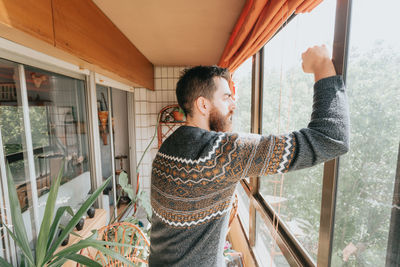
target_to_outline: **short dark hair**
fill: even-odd
[[[193,104],[196,99],[201,96],[211,100],[216,89],[213,77],[220,77],[226,79],[229,84],[230,78],[230,74],[228,69],[219,67],[214,65],[215,66],[198,66],[187,69],[183,71],[177,84],[176,90],[176,94],[179,106],[182,108],[186,115],[190,115],[192,111]]]

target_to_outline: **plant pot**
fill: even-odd
[[[66,238],[65,238],[61,244],[61,246],[66,246],[67,245],[69,241],[69,235],[70,237],[69,233]],[[62,232],[63,231],[59,231],[59,235],[57,236],[60,236]]]
[[[95,208],[92,206],[88,209],[87,214],[89,218],[93,218],[95,215]]]
[[[84,218],[81,218],[77,225],[76,226],[76,230],[79,231],[83,229],[84,225]]]
[[[108,113],[109,115],[108,111],[98,111],[98,114],[101,126],[100,130],[104,146],[105,145],[107,145],[107,129]]]
[[[178,111],[179,110],[174,110],[172,113],[173,116],[175,121],[184,121],[184,114]]]
[[[131,200],[128,196],[121,196],[119,202],[120,205],[124,205],[129,203]]]

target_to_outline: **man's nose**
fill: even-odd
[[[232,110],[235,110],[236,108],[236,103],[232,98],[231,103],[230,109]]]

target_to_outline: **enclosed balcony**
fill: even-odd
[[[58,175],[62,169],[55,207],[70,206],[72,213],[77,213],[84,203],[106,180],[110,181],[93,204],[94,218],[85,213],[82,230],[75,229],[60,251],[89,236],[92,230],[104,229],[113,224],[133,223],[148,244],[152,210],[150,204],[152,163],[162,142],[186,121],[173,116],[179,109],[175,89],[184,69],[200,65],[217,65],[229,69],[234,84],[231,88],[235,98],[234,131],[262,135],[283,134],[307,127],[313,108],[313,76],[302,71],[302,52],[315,45],[326,44],[331,53],[336,72],[345,82],[350,112],[350,150],[343,156],[299,171],[258,177],[247,177],[238,183],[232,201],[225,259],[228,266],[400,266],[400,75],[400,35],[396,34],[400,19],[397,13],[400,5],[397,1],[347,0],[302,0],[134,1],[86,1],[70,0],[24,1],[0,0],[0,255],[10,266],[20,266],[24,252],[10,232],[16,231],[16,221],[11,212],[19,202],[23,224],[31,250],[35,252],[41,225],[45,219],[45,208]],[[77,254],[89,257],[96,255],[96,250],[82,250]],[[66,223],[73,216],[65,213],[60,224]],[[78,266],[72,257],[63,266]],[[147,264],[148,251],[143,255],[143,265]],[[13,202],[11,189],[18,196]]]

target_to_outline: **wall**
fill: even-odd
[[[177,103],[175,91],[177,82],[181,71],[186,67],[155,66],[155,75],[154,80],[155,90],[151,91],[144,88],[135,88],[135,104],[136,126],[136,140],[137,161],[138,163],[143,153],[155,132],[155,128],[157,120],[158,112],[165,106]],[[151,164],[158,150],[158,142],[156,137],[147,153],[146,153],[139,169],[141,180],[140,185],[143,190],[150,191]]]
[[[150,89],[154,89],[153,80],[154,72],[153,65],[102,12],[92,1],[71,0],[67,1],[59,0],[42,0],[38,1],[28,0],[23,1],[5,0],[0,0],[0,36],[23,45],[53,56],[88,69],[99,72],[98,68],[117,74],[116,76],[129,81],[129,85],[143,86]],[[59,51],[65,52],[71,56],[66,56]],[[28,36],[34,37],[32,41]],[[107,73],[101,73],[107,76]]]

